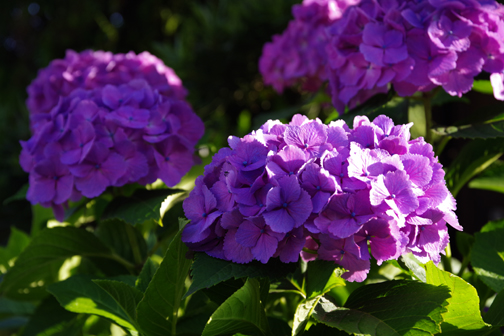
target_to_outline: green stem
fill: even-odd
[[[446,255],[442,256],[442,261],[444,269],[452,274],[451,259],[452,256],[450,243],[449,242],[445,249],[445,254]]]
[[[317,251],[309,249],[305,247],[303,247],[302,251],[308,253],[317,255],[318,253]]]
[[[432,93],[424,93],[423,96],[424,109],[425,117],[425,141],[428,143],[432,144],[432,106],[431,101],[432,97]]]
[[[110,255],[107,255],[106,257],[119,263],[129,270],[128,271],[132,274],[136,274],[135,273],[136,268],[135,265],[118,255],[114,253]]]
[[[461,267],[458,273],[457,272],[457,276],[462,277],[465,270],[469,264],[469,258],[465,257],[464,256]]]
[[[436,156],[439,156],[443,151],[447,144],[451,139],[451,137],[449,136],[444,136],[437,146],[436,145],[435,152]]]

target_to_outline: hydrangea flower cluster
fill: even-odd
[[[63,219],[63,206],[69,199],[75,201],[84,196],[90,198],[100,195],[109,186],[122,186],[128,183],[149,184],[160,178],[169,186],[174,186],[195,162],[194,147],[204,133],[204,125],[185,100],[186,92],[175,73],[154,56],[146,52],[137,55],[132,52],[125,54],[114,54],[107,52],[90,50],[79,53],[68,51],[65,58],[52,61],[48,67],[39,71],[38,77],[29,85],[27,102],[33,136],[27,141],[21,141],[22,149],[19,163],[29,175],[30,185],[26,196],[29,201],[47,206],[52,206],[58,219]]]
[[[341,17],[344,9],[360,0],[304,0],[302,4],[294,5],[292,11],[295,19],[290,22],[286,30],[280,35],[275,35],[272,42],[265,44],[262,55],[259,61],[259,69],[264,78],[264,82],[271,85],[280,93],[287,87],[300,83],[304,84],[303,88],[309,91],[317,91],[323,81],[328,80],[326,65],[327,61],[326,47],[329,41],[329,35],[325,30],[330,24]]]
[[[346,104],[352,107],[364,101],[376,93],[387,91],[391,83],[399,95],[408,96],[417,91],[428,91],[437,86],[442,86],[449,94],[460,96],[471,89],[474,77],[483,71],[491,73],[497,99],[504,99],[503,86],[504,55],[503,51],[504,21],[504,6],[492,0],[456,0],[452,1],[440,0],[419,1],[413,0],[357,0],[355,4],[347,7],[340,18],[326,25],[327,41],[325,49],[328,73],[318,79],[324,80],[328,77],[330,85],[330,92],[336,109],[343,111]],[[316,42],[299,43],[292,39],[290,48],[299,50]],[[275,68],[261,68],[266,79]],[[307,64],[314,62],[309,54],[302,54],[307,57],[302,61]],[[281,48],[276,50],[283,56],[275,55],[278,60],[284,59]],[[326,0],[328,7],[331,1]]]
[[[443,168],[434,155],[432,147],[421,138],[410,140],[409,124],[395,126],[392,120],[382,114],[371,123],[367,117],[356,117],[352,130],[341,120],[325,125],[319,120],[312,120],[297,114],[288,125],[269,120],[261,128],[242,138],[229,137],[230,148],[221,149],[206,168],[204,175],[197,178],[195,188],[183,204],[186,216],[191,220],[184,230],[181,238],[192,250],[203,251],[212,256],[240,263],[247,263],[255,259],[266,264],[270,258],[278,257],[284,263],[297,261],[300,253],[305,260],[317,258],[333,261],[348,270],[343,277],[351,281],[364,281],[370,268],[370,253],[380,265],[384,260],[397,259],[402,253],[411,252],[423,261],[432,260],[437,263],[449,240],[446,223],[457,229],[462,229],[454,212],[457,204],[445,185]]]

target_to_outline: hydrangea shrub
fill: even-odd
[[[271,84],[278,91],[299,82],[313,83],[304,89],[316,91],[325,80],[329,82],[329,91],[335,106],[341,112],[346,105],[352,107],[379,92],[386,92],[391,84],[400,96],[409,96],[418,91],[429,91],[437,86],[442,86],[449,94],[461,96],[472,88],[474,77],[484,71],[490,73],[496,98],[502,100],[504,58],[502,42],[504,34],[504,7],[495,1],[471,0],[449,1],[434,0],[426,1],[401,0],[389,1],[354,0],[350,1],[321,0],[307,1],[293,7],[294,19],[282,34],[274,36],[272,42],[265,45],[259,65],[266,83]]]
[[[30,114],[32,137],[27,141],[21,141],[22,149],[20,163],[23,169],[29,173],[30,184],[27,195],[29,201],[52,207],[60,220],[63,216],[63,205],[69,200],[77,200],[84,196],[92,199],[103,193],[108,186],[118,187],[130,183],[149,184],[160,178],[168,186],[176,185],[197,160],[194,154],[194,147],[204,133],[204,125],[185,100],[186,91],[173,70],[165,66],[162,61],[147,52],[137,55],[132,52],[125,54],[113,54],[109,52],[87,50],[80,53],[68,51],[65,58],[52,61],[48,67],[40,70],[37,77],[28,88],[27,104]]]
[[[185,215],[191,222],[184,228],[182,239],[192,250],[205,252],[211,256],[239,263],[246,263],[256,260],[265,263],[275,256],[285,263],[298,261],[300,253],[305,260],[320,259],[333,261],[348,270],[342,277],[350,281],[364,281],[369,270],[371,255],[381,264],[385,260],[396,259],[404,253],[411,252],[421,261],[440,262],[440,255],[448,243],[447,223],[458,230],[462,230],[454,211],[456,207],[455,200],[445,185],[444,172],[430,145],[421,138],[410,140],[409,124],[396,126],[391,119],[382,115],[371,121],[365,116],[355,118],[352,130],[341,119],[326,125],[319,120],[309,120],[306,116],[296,115],[288,125],[270,120],[259,129],[241,138],[231,136],[228,140],[230,148],[222,148],[205,169],[204,175],[197,178],[195,188],[184,202]]]

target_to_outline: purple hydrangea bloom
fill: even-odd
[[[115,54],[99,51],[88,51],[78,53],[68,50],[65,59],[54,60],[47,68],[40,70],[38,76],[29,86],[27,104],[30,114],[32,138],[22,143],[20,162],[24,170],[30,173],[30,190],[27,197],[31,202],[53,207],[60,220],[68,200],[76,201],[81,197],[96,197],[111,186],[119,187],[129,183],[149,184],[160,178],[169,186],[174,186],[196,161],[194,147],[204,133],[203,123],[185,100],[186,91],[172,69],[165,66],[160,60],[146,52],[137,55],[132,52],[125,54]]]
[[[204,175],[197,178],[195,188],[184,202],[185,214],[191,221],[184,230],[182,238],[192,250],[205,252],[213,256],[239,263],[247,263],[255,259],[263,263],[277,257],[283,262],[295,262],[301,257],[306,261],[318,258],[332,261],[348,270],[343,277],[351,281],[363,281],[369,272],[370,258],[374,257],[379,264],[387,260],[396,259],[404,253],[411,252],[423,260],[439,261],[439,256],[448,242],[447,223],[458,230],[462,230],[454,212],[456,205],[445,184],[443,171],[430,146],[422,138],[410,140],[409,124],[396,126],[390,118],[381,115],[371,122],[367,117],[355,117],[352,130],[340,121],[325,125],[319,121],[296,115],[288,125],[283,125],[278,121],[268,121],[258,130],[242,138],[229,137],[230,148],[221,149],[206,168]]]
[[[346,106],[352,107],[363,102],[376,93],[386,92],[391,85],[400,96],[409,96],[418,91],[427,92],[440,85],[451,95],[461,96],[472,88],[474,77],[483,71],[491,73],[496,99],[504,100],[502,92],[504,64],[503,40],[504,34],[504,6],[493,0],[458,1],[376,0],[364,0],[346,1],[324,0],[306,1],[293,7],[294,18],[282,35],[275,35],[272,42],[265,45],[259,65],[266,84],[271,84],[279,93],[286,87],[303,82],[307,90],[315,91],[329,81],[328,91],[337,110],[342,113]],[[331,8],[337,8],[337,15],[331,15]]]

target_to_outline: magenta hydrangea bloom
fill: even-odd
[[[402,0],[306,1],[292,9],[295,17],[283,34],[274,36],[273,42],[265,45],[259,65],[266,84],[272,84],[279,93],[283,88],[300,82],[312,84],[308,88],[315,92],[323,82],[329,81],[328,91],[337,110],[343,112],[346,106],[352,107],[366,100],[376,93],[385,92],[392,86],[400,96],[408,96],[418,91],[428,92],[437,86],[442,86],[448,94],[460,96],[472,88],[474,77],[483,71],[490,72],[496,99],[504,100],[502,92],[504,64],[504,6],[493,0],[428,1]],[[337,8],[338,15],[330,15],[330,8]]]
[[[30,202],[53,207],[58,219],[63,220],[64,207],[68,200],[77,200],[83,196],[91,198],[98,196],[111,186],[119,187],[129,183],[149,184],[160,178],[169,186],[175,186],[196,161],[194,147],[204,133],[204,125],[185,100],[186,92],[179,78],[157,58],[147,52],[137,55],[132,52],[125,54],[113,54],[108,52],[87,50],[80,53],[68,50],[65,58],[52,61],[48,67],[40,70],[37,77],[29,86],[27,104],[30,114],[30,124],[33,136],[26,142],[22,141],[21,165],[26,172],[30,173],[30,185],[27,197]]]
[[[231,136],[228,140],[230,147],[221,149],[205,169],[205,174],[197,178],[195,188],[184,202],[184,210],[190,222],[183,231],[182,239],[192,250],[205,252],[212,256],[240,263],[248,263],[255,259],[263,263],[277,257],[283,262],[295,262],[301,257],[306,261],[319,259],[332,261],[349,271],[342,277],[351,281],[363,281],[368,274],[371,256],[380,264],[387,260],[396,259],[404,253],[411,252],[423,261],[431,260],[438,262],[448,242],[447,223],[458,230],[462,230],[454,212],[456,205],[445,184],[442,166],[438,163],[431,146],[421,138],[410,140],[409,124],[396,126],[390,118],[382,115],[371,121],[366,117],[356,117],[351,130],[341,120],[325,125],[318,119],[312,120],[297,114],[288,125],[269,120],[260,129],[240,138]]]

